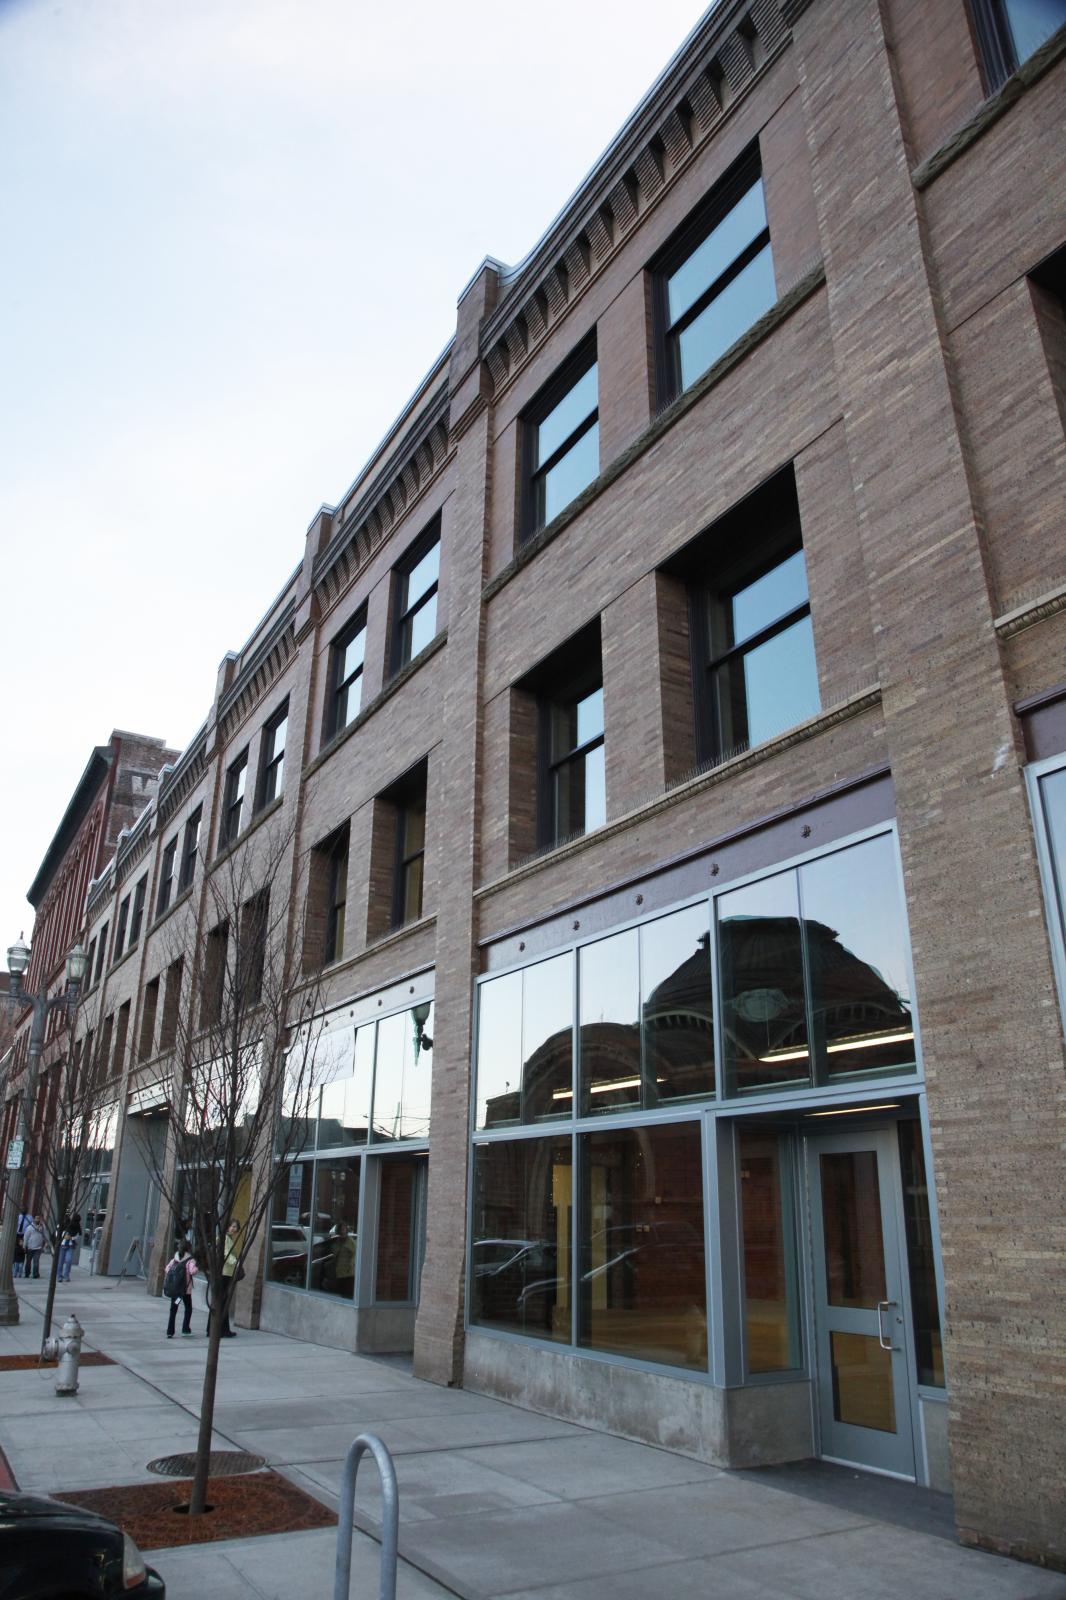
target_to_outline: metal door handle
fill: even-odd
[[[877,1307],[878,1323],[878,1336],[880,1347],[884,1350],[892,1352],[895,1348],[890,1339],[886,1341],[883,1328],[882,1315],[884,1309],[898,1306],[897,1302],[890,1300],[885,1300],[878,1303]]]

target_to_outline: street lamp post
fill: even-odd
[[[18,1160],[14,1162],[11,1146],[4,1152],[8,1167],[7,1197],[0,1234],[0,1325],[19,1322],[19,1304],[12,1273],[19,1204],[13,1200],[11,1180],[20,1173],[31,1128],[39,1062],[44,1043],[48,1016],[54,1009],[63,1009],[72,1019],[89,959],[79,944],[68,955],[66,964],[67,986],[63,994],[49,998],[46,994],[30,995],[22,989],[22,979],[29,965],[30,948],[21,937],[7,951],[10,980],[7,1003],[20,1009],[29,1006],[33,1010],[24,1086],[18,1100],[18,1118],[13,1143],[18,1142]]]

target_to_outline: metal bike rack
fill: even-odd
[[[398,1490],[394,1464],[390,1452],[381,1439],[374,1434],[364,1433],[355,1438],[347,1453],[341,1487],[333,1600],[349,1600],[356,1480],[360,1458],[368,1451],[373,1455],[378,1468],[382,1489],[382,1525],[379,1600],[396,1600],[398,1524],[399,1517]]]

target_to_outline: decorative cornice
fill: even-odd
[[[502,300],[483,328],[481,347],[497,397],[599,273],[639,222],[659,203],[696,154],[732,115],[740,101],[791,40],[779,0],[720,0],[704,17],[644,101],[537,246],[502,285]]]
[[[351,506],[325,550],[315,559],[312,581],[324,604],[328,605],[366,564],[385,537],[425,493],[451,455],[448,418],[449,390],[445,382],[395,447],[371,487]]]
[[[1013,638],[1030,627],[1066,611],[1066,581],[1034,601],[1025,604],[999,616],[994,621],[995,632],[1003,639]]]
[[[175,812],[203,778],[206,770],[205,752],[206,748],[206,726],[198,732],[165,781],[161,781],[156,803],[159,817],[159,826],[165,826]]]
[[[648,428],[551,522],[521,545],[512,560],[483,587],[482,600],[488,602],[546,546],[552,542],[592,503],[714,387],[757,345],[765,339],[825,282],[825,265],[820,260],[796,283],[688,389],[658,414]]]
[[[251,656],[219,703],[218,714],[219,737],[225,743],[255,705],[260,701],[296,654],[294,626],[295,604],[290,602],[265,638]]]
[[[120,834],[114,860],[116,887],[123,882],[128,875],[144,858],[148,851],[151,837],[151,825],[155,810],[154,800],[148,803],[129,831],[125,830]]]
[[[934,152],[913,169],[911,176],[914,187],[920,191],[931,183],[1008,111],[1013,104],[1066,54],[1066,25],[1064,25],[1031,56]]]
[[[651,820],[680,802],[704,793],[774,758],[781,752],[815,737],[878,706],[881,701],[881,687],[875,684],[856,692],[837,704],[780,735],[671,785],[655,797],[610,820],[605,826],[531,858],[474,891],[475,899],[490,897],[534,875],[549,865],[554,866],[638,825]]]

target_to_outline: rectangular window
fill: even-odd
[[[529,536],[553,520],[599,473],[598,369],[594,339],[583,347],[550,382],[524,416],[527,485],[524,533]]]
[[[201,1027],[216,1025],[223,1021],[229,997],[227,980],[229,929],[229,922],[223,922],[206,935],[204,950],[204,977],[201,1006]]]
[[[94,969],[96,960],[97,940],[94,936],[89,945],[86,972],[86,987],[95,982]],[[97,978],[100,975],[96,973]]]
[[[257,809],[261,809],[270,803],[282,793],[288,716],[288,699],[265,725],[263,736]]]
[[[263,890],[244,904],[241,909],[240,928],[240,971],[236,982],[242,1005],[257,1005],[262,997],[269,918],[269,890]]]
[[[316,1162],[315,1211],[311,1229],[310,1271],[309,1288],[350,1301],[354,1299],[356,1248],[359,1214],[360,1157],[356,1156]]]
[[[130,908],[130,897],[128,893],[120,902],[116,931],[115,944],[112,959],[113,963],[117,963],[123,953]]]
[[[708,1358],[701,1133],[698,1121],[633,1129],[611,1129],[578,1136],[581,1205],[578,1220],[578,1343],[585,1347],[649,1361],[706,1370]]]
[[[320,1061],[316,1059],[316,1072],[323,1080],[317,1139],[318,1149],[333,1149],[366,1144],[368,1140],[374,1065],[375,1027],[371,1025],[354,1030],[350,1027],[332,1031],[324,1035],[319,1048]]]
[[[99,1057],[102,1069],[105,1075],[110,1076],[113,1069],[113,1064],[111,1055],[114,1030],[114,1017],[113,1013],[106,1016],[99,1036]]]
[[[425,1168],[426,1159],[423,1155],[408,1158],[392,1157],[381,1162],[378,1208],[377,1251],[374,1285],[374,1300],[379,1303],[409,1303],[417,1299],[416,1268],[416,1232],[420,1174]]]
[[[972,0],[973,15],[984,61],[989,89],[995,89],[1066,23],[1066,0]]]
[[[428,1138],[430,1122],[432,1029],[434,1025],[432,1003],[382,1019],[377,1025],[372,1127],[374,1141],[390,1141]]]
[[[138,942],[142,928],[144,908],[147,886],[147,873],[138,880],[134,887],[128,933],[127,948],[132,949]]]
[[[237,838],[241,829],[247,773],[248,753],[247,748],[229,768],[226,775],[220,838],[220,849],[234,842]]]
[[[600,626],[598,617],[537,665],[517,687],[536,698],[539,714],[537,832],[540,848],[549,848],[603,825],[606,819],[606,788],[604,706]]]
[[[346,899],[349,858],[349,828],[346,823],[326,848],[327,883],[326,916],[323,952],[323,965],[343,958],[345,939]]]
[[[795,1273],[794,1222],[782,1136],[741,1130],[737,1138],[740,1173],[742,1266],[744,1279],[744,1341],[747,1372],[753,1374],[794,1370],[800,1365]]]
[[[157,900],[157,916],[163,914],[169,907],[173,893],[176,855],[178,839],[176,834],[164,848],[161,859],[159,888]]]
[[[935,1257],[921,1127],[917,1120],[899,1122],[898,1128],[910,1288],[918,1383],[942,1389],[945,1385],[942,1339],[935,1269]]]
[[[202,818],[202,805],[190,815],[185,824],[179,885],[179,890],[183,891],[191,885],[195,874],[199,845],[199,841]]]
[[[573,1095],[573,956],[567,953],[485,982],[478,988],[477,1127],[482,1128],[571,1116]]]
[[[573,1197],[570,1135],[476,1144],[474,1152],[472,1245],[471,1249],[470,1318],[475,1325],[532,1335],[567,1344],[571,1342],[571,1221]]]
[[[183,975],[183,959],[179,958],[167,967],[163,1012],[161,1021],[159,1046],[161,1051],[172,1049],[177,1037]]]
[[[131,1003],[128,999],[120,1006],[117,1016],[117,1023],[115,1034],[114,1055],[112,1065],[112,1072],[117,1075],[121,1073],[123,1068],[131,1013]]]
[[[1037,845],[1041,864],[1045,904],[1061,1011],[1066,1019],[1066,759],[1056,757],[1028,769],[1027,775],[1036,828]]]
[[[328,740],[340,732],[353,721],[361,710],[366,636],[366,617],[363,611],[331,644],[324,738]]]
[[[396,875],[393,916],[394,925],[399,926],[421,917],[423,908],[425,843],[426,839],[426,769],[424,765],[405,784],[403,791],[397,798],[398,813]]]
[[[894,843],[886,834],[722,894],[716,901],[726,1094],[745,1094],[892,1075],[916,1071],[914,1023],[906,949],[905,922]]]
[[[138,1060],[143,1061],[148,1060],[153,1052],[156,1019],[160,988],[160,978],[156,977],[145,985],[142,1006],[141,1025],[138,1052]]]
[[[420,653],[434,639],[437,629],[436,618],[440,552],[440,528],[435,528],[429,538],[420,540],[414,551],[397,570],[393,661],[394,671],[398,671]]]
[[[751,152],[731,171],[655,264],[659,330],[659,400],[665,405],[695,382],[776,302],[776,288],[763,190],[757,152]]]

